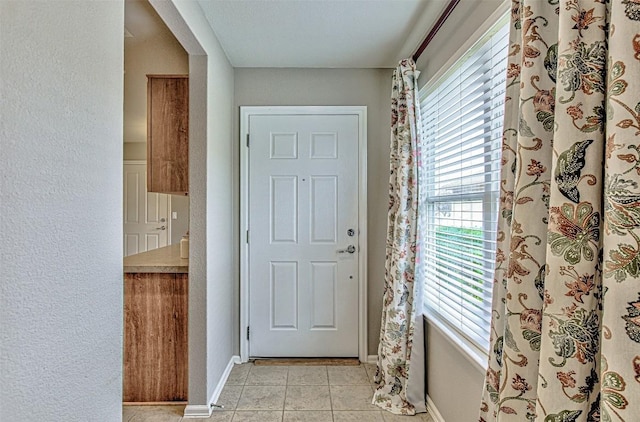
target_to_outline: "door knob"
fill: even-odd
[[[355,253],[356,249],[354,245],[350,245],[345,249],[343,249],[337,250],[338,255],[339,254],[347,253],[351,254]]]
[[[166,230],[166,226],[164,225],[160,227],[155,228],[157,229],[155,230]]]

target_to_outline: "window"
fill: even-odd
[[[497,23],[437,80],[426,85],[420,92],[422,121],[421,214],[421,235],[424,258],[423,268],[425,305],[430,316],[485,353],[488,351],[491,313],[491,301],[496,242],[496,224],[499,196],[500,165],[508,41],[508,20],[506,16]]]

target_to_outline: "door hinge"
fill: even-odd
[[[247,230],[246,233],[246,242],[248,245],[249,241],[249,230]]]
[[[249,147],[250,143],[250,136],[247,132],[246,137],[246,146]]]
[[[246,333],[246,339],[249,340],[250,336],[250,328],[251,327],[247,326]]]

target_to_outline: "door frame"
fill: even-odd
[[[367,207],[367,106],[240,106],[240,231],[239,235],[240,243],[240,328],[239,332],[240,346],[240,357],[242,362],[247,362],[250,356],[249,341],[246,334],[249,323],[249,246],[247,240],[247,234],[249,218],[249,149],[247,142],[249,131],[249,120],[251,116],[268,115],[272,116],[289,114],[298,115],[357,115],[359,124],[358,133],[358,184],[359,252],[358,267],[359,271],[358,284],[358,356],[361,362],[367,362]]]

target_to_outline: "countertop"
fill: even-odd
[[[124,258],[124,273],[188,273],[189,259],[184,259],[180,258],[180,243],[129,256]]]

